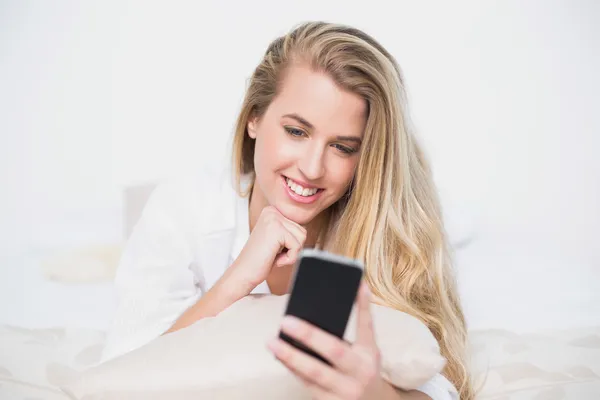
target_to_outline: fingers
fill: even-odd
[[[305,241],[307,233],[306,229],[302,226],[284,216],[276,208],[272,206],[267,206],[263,212],[268,212],[273,217],[279,221],[283,226],[286,229],[298,239],[302,244]]]
[[[306,240],[307,232],[307,230],[302,226],[282,216],[281,221],[286,229],[292,234],[302,243]]]
[[[280,221],[285,232],[284,233],[282,246],[287,248],[287,252],[277,259],[275,264],[278,266],[290,265],[295,263],[299,254],[303,247],[305,242],[307,233],[305,228],[282,216],[281,216]]]
[[[341,394],[340,398],[350,398],[343,395],[353,388],[354,383],[340,372],[311,356],[299,350],[280,339],[276,338],[268,344],[269,348],[280,361],[297,376],[303,380],[309,387],[313,391],[318,392],[319,398],[331,399],[336,398],[332,393]],[[324,396],[329,393],[328,397],[320,397]]]
[[[281,247],[287,249],[287,252],[281,253],[276,257],[275,264],[277,266],[282,266],[291,264],[295,262],[302,247],[303,243],[299,241],[296,237],[285,228],[282,228],[282,236],[280,240]]]
[[[364,360],[361,354],[354,351],[350,344],[329,333],[324,331],[305,321],[291,316],[286,316],[282,323],[282,331],[291,337],[302,343],[319,354],[330,362],[337,369],[342,372],[353,376],[361,374]]]

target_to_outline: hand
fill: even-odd
[[[376,343],[370,311],[370,296],[368,287],[363,280],[358,296],[357,335],[355,343],[350,344],[302,320],[288,316],[284,320],[282,327],[283,332],[304,344],[318,353],[331,362],[332,367],[311,356],[306,354],[278,338],[270,342],[268,346],[275,356],[293,373],[300,378],[312,394],[314,399],[322,400],[347,399],[358,400],[381,399],[386,391],[386,385],[380,375],[380,354]]]
[[[274,206],[268,206],[263,209],[247,242],[240,254],[230,268],[230,272],[240,279],[252,289],[265,280],[268,276],[273,266],[278,267],[295,263],[306,239],[307,232],[304,227],[286,218]]]

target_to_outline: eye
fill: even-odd
[[[339,144],[333,144],[333,147],[337,149],[341,152],[349,155],[355,153],[357,150],[353,148]]]
[[[299,129],[291,127],[284,127],[284,128],[289,135],[296,137],[301,137],[305,135],[305,132]]]

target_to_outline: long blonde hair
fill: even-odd
[[[315,70],[328,73],[339,86],[363,97],[368,104],[368,115],[359,164],[349,192],[332,207],[328,250],[362,260],[365,265],[365,274],[372,291],[385,305],[410,314],[424,322],[434,334],[447,361],[444,373],[456,386],[462,399],[471,400],[474,396],[466,358],[467,330],[457,291],[441,210],[429,165],[409,126],[406,108],[406,99],[401,70],[392,56],[374,39],[360,30],[348,26],[322,22],[309,22],[301,25],[271,43],[251,78],[237,122],[233,142],[233,160],[239,192],[241,176],[254,173],[254,143],[245,131],[249,118],[262,116],[276,95],[288,67],[294,63],[305,63]]]

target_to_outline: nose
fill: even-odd
[[[324,149],[320,146],[315,145],[310,147],[306,149],[306,153],[298,160],[298,166],[300,170],[305,177],[310,180],[316,180],[324,176],[325,170],[325,153]]]

